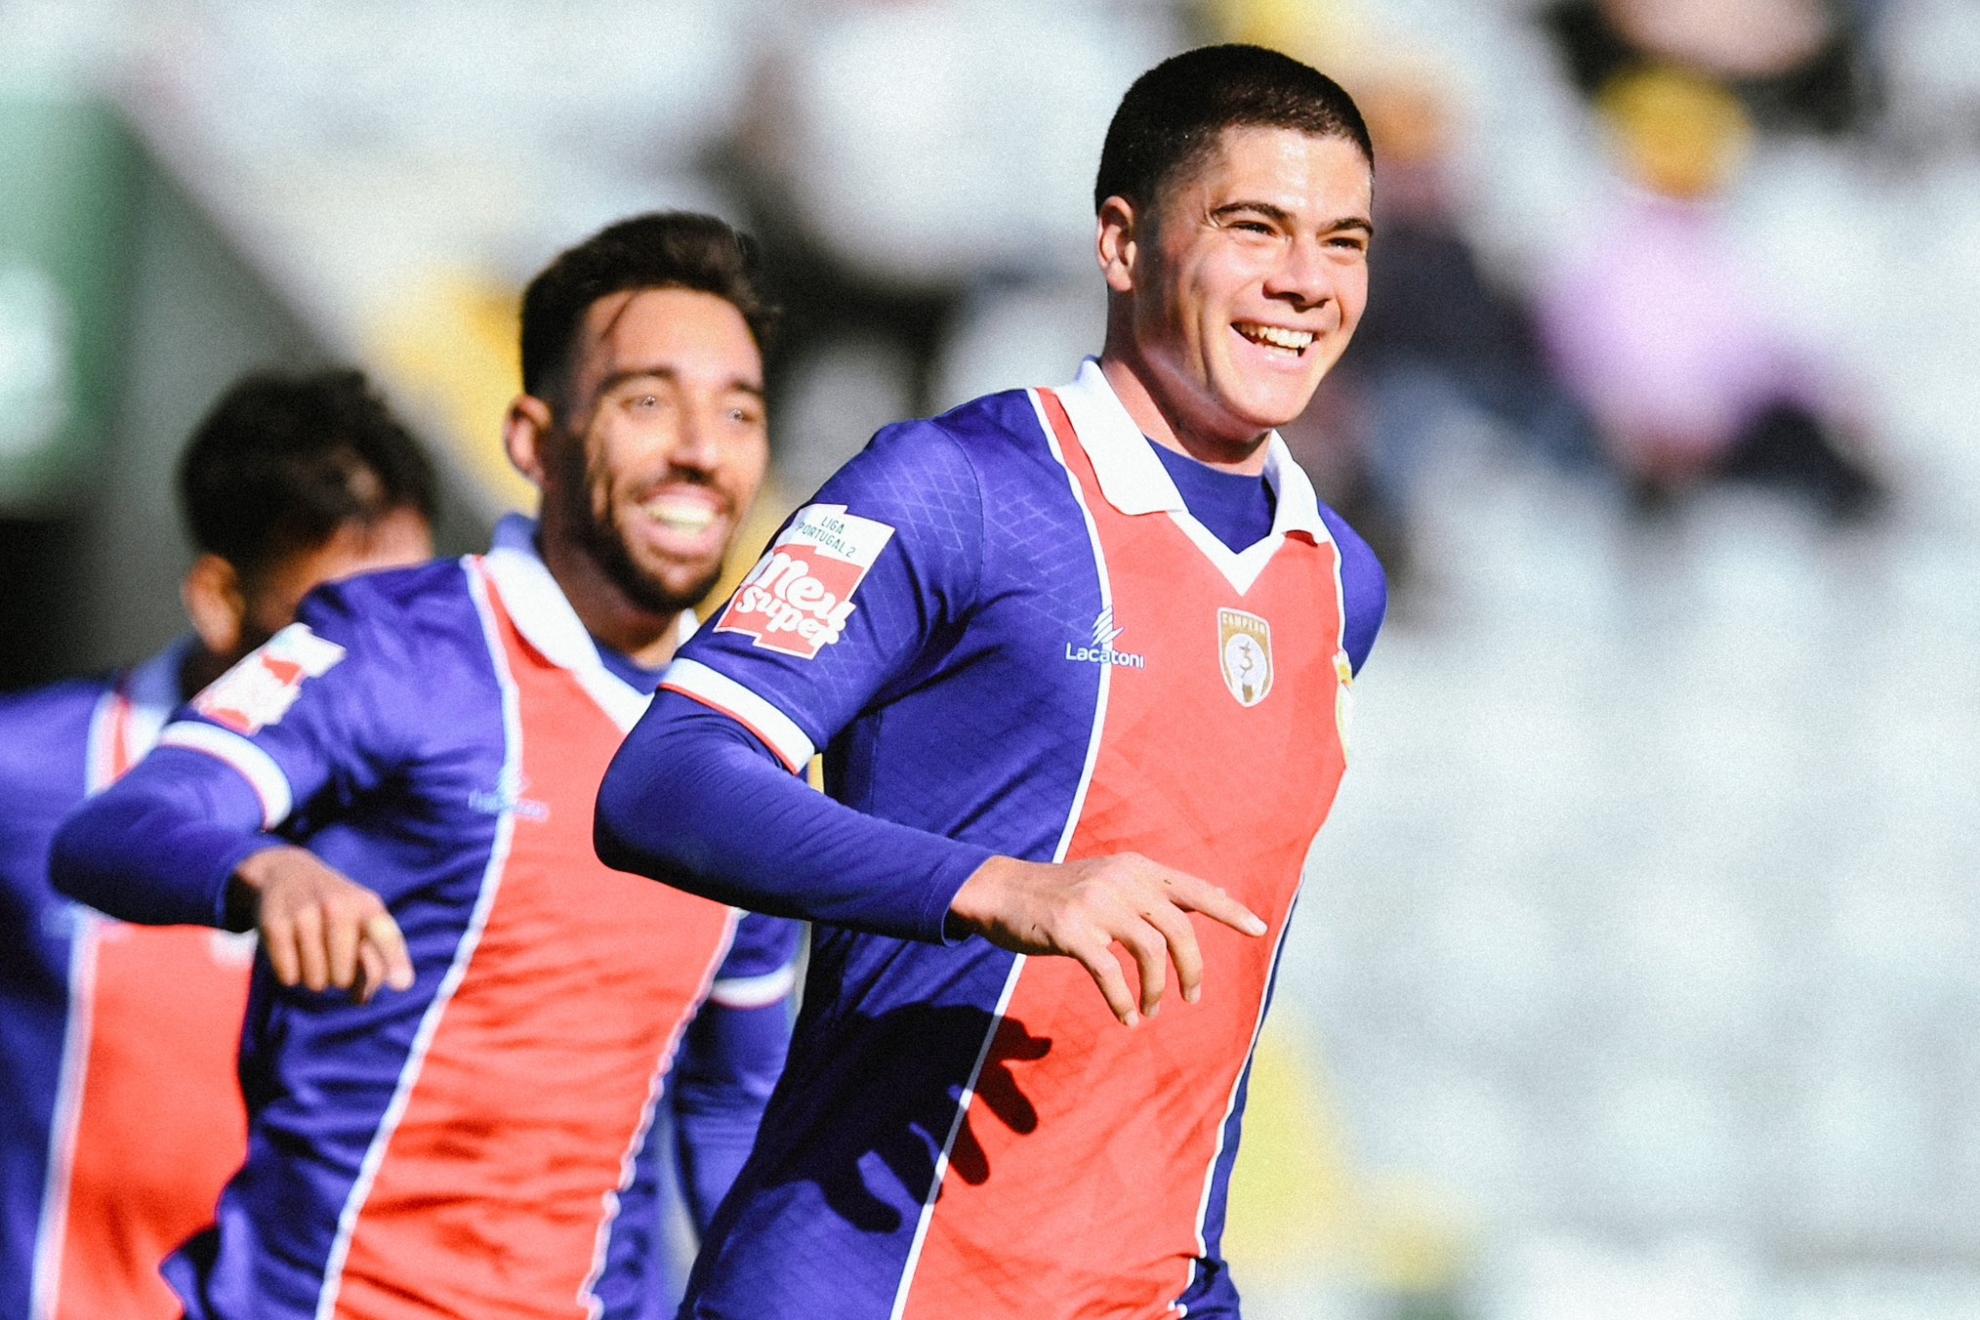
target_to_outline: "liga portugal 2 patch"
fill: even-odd
[[[1227,688],[1241,706],[1249,708],[1261,702],[1270,691],[1274,679],[1269,622],[1258,616],[1241,610],[1219,608],[1218,618],[1220,666]]]
[[[746,633],[757,647],[804,659],[815,658],[820,649],[839,640],[854,609],[852,596],[894,533],[893,526],[847,513],[845,505],[809,505],[799,511],[743,582],[715,624],[715,631]]]
[[[279,722],[298,698],[304,680],[324,674],[344,658],[346,648],[318,636],[305,624],[293,623],[285,627],[196,696],[192,704],[199,713],[240,734],[253,735],[265,726]]]

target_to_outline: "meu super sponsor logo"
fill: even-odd
[[[193,708],[216,722],[245,736],[279,722],[298,698],[304,681],[326,673],[346,656],[344,647],[315,635],[307,625],[299,622],[286,626],[194,698]]]
[[[1101,611],[1094,622],[1090,644],[1066,643],[1065,658],[1074,662],[1106,664],[1118,667],[1140,669],[1145,668],[1145,655],[1117,650],[1113,644],[1125,629],[1114,625],[1112,611],[1110,607]]]
[[[845,505],[810,505],[799,511],[740,586],[715,625],[715,630],[747,634],[757,647],[804,659],[814,658],[822,648],[839,640],[855,607],[852,596],[896,530],[889,525],[847,513]]]

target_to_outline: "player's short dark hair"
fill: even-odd
[[[524,293],[521,318],[521,367],[524,392],[555,404],[566,381],[572,349],[587,310],[599,299],[631,289],[681,288],[709,293],[730,302],[742,315],[760,350],[765,347],[777,314],[759,286],[761,260],[757,246],[748,235],[709,215],[686,212],[660,212],[636,216],[616,223],[561,254],[531,281]]]
[[[256,574],[287,555],[322,545],[347,523],[372,524],[401,509],[413,509],[431,521],[436,509],[436,482],[429,458],[357,370],[338,369],[303,375],[256,373],[242,378],[223,394],[196,430],[179,464],[178,485],[184,516],[197,549],[225,559],[244,575]]]
[[[1139,207],[1152,206],[1164,185],[1199,165],[1227,127],[1285,128],[1320,137],[1340,137],[1352,142],[1373,169],[1374,150],[1364,119],[1348,93],[1329,77],[1287,55],[1252,45],[1228,44],[1194,49],[1167,59],[1139,77],[1124,95],[1106,134],[1095,184],[1096,213],[1109,196],[1121,196]]]

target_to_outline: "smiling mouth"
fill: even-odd
[[[1271,349],[1289,352],[1295,356],[1301,356],[1315,339],[1314,332],[1246,322],[1236,322],[1232,327],[1236,332],[1249,341]]]
[[[717,510],[703,499],[662,496],[643,503],[640,507],[650,521],[668,529],[690,534],[703,532],[713,525],[718,516]]]

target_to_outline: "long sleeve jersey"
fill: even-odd
[[[593,795],[606,762],[648,699],[609,670],[534,548],[531,524],[509,519],[490,554],[349,580],[312,593],[293,624],[199,695],[162,733],[157,752],[63,827],[53,873],[66,891],[134,921],[223,921],[229,875],[255,850],[294,841],[382,896],[405,934],[417,972],[414,988],[365,1003],[278,985],[264,960],[256,967],[241,1058],[250,1122],[248,1159],[221,1199],[217,1226],[172,1258],[165,1271],[193,1317],[637,1316],[650,1305],[657,1105],[668,1098],[690,1151],[691,1205],[706,1213],[733,1172],[783,1045],[782,1004],[791,985],[797,928],[607,870],[591,852]]]
[[[234,1068],[252,956],[250,941],[208,929],[140,927],[106,917],[54,891],[48,875],[49,847],[63,816],[120,776],[149,749],[179,698],[179,670],[188,647],[179,643],[132,670],[98,679],[79,679],[0,699],[0,1066],[0,1315],[39,1320],[176,1320],[181,1309],[157,1271],[164,1256],[211,1221],[221,1189],[244,1155],[246,1118]]]
[[[924,1317],[1235,1315],[1237,1301],[1219,1246],[1250,1061],[1305,857],[1343,774],[1353,675],[1372,643],[1386,604],[1381,569],[1363,541],[1323,506],[1275,436],[1265,466],[1274,506],[1269,534],[1235,551],[1195,517],[1160,459],[1090,361],[1071,386],[988,396],[936,419],[887,428],[792,518],[722,613],[684,649],[603,782],[598,823],[602,855],[692,891],[820,923],[790,1058],[753,1153],[699,1255],[682,1316],[920,1320]],[[1221,884],[1269,923],[1262,940],[1193,917],[1206,968],[1204,998],[1124,1030],[1071,959],[1027,959],[946,929],[954,892],[989,855],[1057,861],[1134,851]],[[821,747],[833,802],[804,794],[789,778]]]

